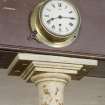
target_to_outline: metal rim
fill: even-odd
[[[80,27],[81,20],[79,11],[72,2],[67,0],[62,0],[69,3],[73,8],[78,16],[78,23],[75,29],[70,33],[63,36],[60,36],[56,34],[55,36],[51,31],[48,31],[46,27],[44,25],[42,21],[41,16],[43,9],[46,4],[52,0],[44,0],[46,1],[42,2],[42,4],[39,10],[39,17],[40,23],[42,26],[46,31],[48,33],[55,37],[59,37],[57,38],[61,37],[59,38],[63,37],[61,38],[68,37],[71,35],[73,34],[71,33],[74,33],[78,28],[79,27]]]
[[[45,1],[43,2],[41,2],[35,7],[31,16],[31,23],[30,23],[32,31],[36,31],[39,33],[36,35],[38,40],[48,46],[58,48],[64,47],[70,44],[75,40],[78,35],[78,34],[80,27],[81,20],[79,16],[79,21],[78,26],[74,32],[73,34],[72,32],[72,34],[65,37],[58,37],[54,35],[50,34],[45,30],[41,24],[39,16],[40,10],[41,6],[42,8],[43,3],[45,3]],[[79,14],[78,10],[77,11]],[[45,0],[47,1],[49,0]]]

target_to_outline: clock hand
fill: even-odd
[[[55,19],[53,18],[50,18],[50,19],[46,21],[49,23]]]
[[[56,19],[60,19],[63,18],[60,14],[58,17],[52,18],[51,18],[48,20],[46,21],[49,23],[54,20]]]
[[[73,20],[76,18],[72,17],[66,17],[59,15],[58,18],[60,19],[65,18]]]
[[[54,17],[56,18],[51,18],[48,20],[46,21],[49,23],[54,20],[58,18],[59,17]]]
[[[73,20],[76,18],[70,17],[62,17],[65,18]]]
[[[76,18],[70,17],[66,17],[59,15],[58,17],[52,18],[51,18],[48,20],[46,21],[49,23],[54,20],[57,19],[67,18],[68,19],[74,20]]]

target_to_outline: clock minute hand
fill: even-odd
[[[75,18],[73,17],[63,17],[62,15],[62,18],[67,18],[68,19],[75,20]]]
[[[72,17],[66,17],[59,15],[58,18],[61,19],[65,18],[73,20],[76,18]]]
[[[73,20],[76,18],[72,17],[64,17],[60,15],[58,17],[52,18],[51,18],[48,20],[46,21],[49,23],[54,20],[57,19],[61,19],[65,18]]]

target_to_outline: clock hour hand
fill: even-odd
[[[51,19],[47,20],[47,23],[49,23],[54,20],[58,18],[58,17],[54,18],[49,18]]]

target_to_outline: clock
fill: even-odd
[[[70,2],[72,1],[66,0],[42,0],[44,1],[40,2],[37,4],[32,12],[31,19],[31,28],[33,32],[35,31],[37,32],[36,39],[45,44],[52,47],[56,47],[61,48],[59,47],[64,47],[71,44],[77,37],[79,32],[80,26],[80,15],[77,8]]]

